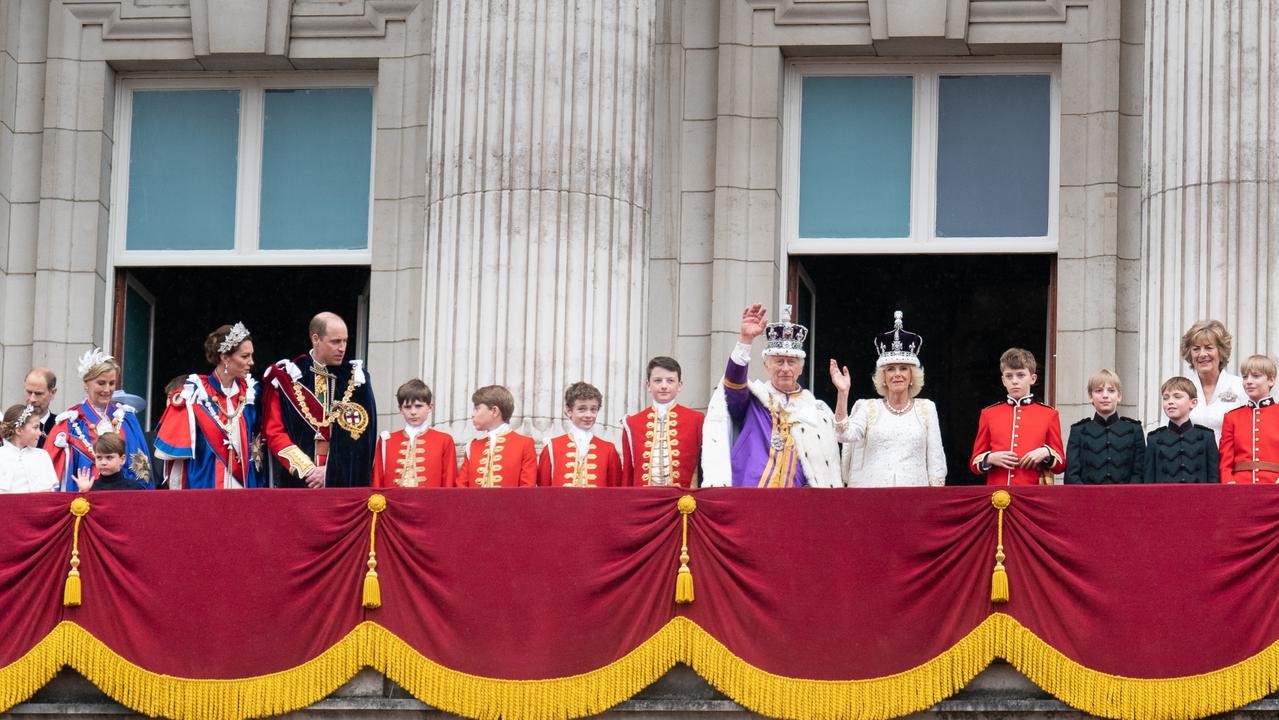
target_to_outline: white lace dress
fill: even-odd
[[[10,442],[0,446],[0,493],[19,493],[51,491],[57,489],[58,481],[50,456],[44,450],[37,448],[20,448]]]
[[[891,412],[883,399],[865,399],[856,401],[846,424],[837,424],[838,440],[845,444],[843,456],[846,484],[851,487],[943,486],[947,470],[935,405],[929,400],[916,398],[911,409],[900,415]]]

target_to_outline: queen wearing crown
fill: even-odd
[[[85,399],[57,417],[44,448],[50,456],[59,480],[59,489],[66,491],[80,491],[74,477],[82,470],[93,472],[95,464],[94,442],[101,433],[116,432],[125,440],[125,462],[120,474],[139,489],[153,488],[147,440],[132,407],[111,401],[119,380],[120,368],[113,358],[96,346],[79,359],[77,370],[85,386]]]
[[[840,368],[834,359],[830,360],[830,375],[837,392],[835,416],[839,442],[846,443],[847,479],[850,487],[942,486],[945,482],[946,466],[936,408],[931,401],[917,397],[924,384],[924,374],[918,355],[923,343],[921,336],[903,329],[902,312],[896,311],[893,329],[876,336],[874,342],[878,357],[872,380],[880,398],[857,400],[850,417],[846,409],[851,382],[847,367]]]
[[[252,488],[265,486],[258,407],[256,403],[257,383],[249,374],[254,365],[254,346],[250,332],[241,322],[234,325],[222,325],[207,336],[204,345],[205,358],[214,368],[207,374],[190,374],[179,390],[172,394],[160,422],[155,444],[156,455],[162,462],[169,489],[199,489]]]
[[[766,309],[757,303],[743,311],[738,342],[728,361],[723,379],[711,399],[703,430],[703,486],[772,487],[842,487],[843,481],[833,413],[828,406],[798,384],[806,357],[804,346],[808,331],[804,326],[790,322],[785,311],[781,322],[765,324]],[[752,341],[761,334],[767,335],[762,361],[768,380],[747,380]]]

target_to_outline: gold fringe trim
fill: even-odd
[[[30,697],[65,665],[72,667],[121,704],[152,716],[225,720],[281,714],[303,708],[332,693],[365,666],[378,670],[428,705],[467,717],[548,720],[597,714],[633,696],[679,663],[687,664],[725,694],[752,711],[778,718],[891,718],[926,709],[963,688],[996,657],[1002,657],[1046,691],[1077,709],[1099,716],[1117,718],[1198,718],[1235,709],[1273,692],[1279,684],[1279,641],[1238,664],[1205,674],[1165,679],[1129,678],[1093,671],[1065,657],[1008,615],[996,612],[944,653],[914,668],[889,676],[857,680],[813,680],[779,676],[749,665],[690,619],[677,616],[636,649],[606,666],[574,676],[533,680],[509,680],[470,675],[438,665],[381,626],[366,621],[322,654],[299,666],[273,674],[229,680],[180,678],[151,672],[125,660],[79,626],[65,620],[22,658],[0,669],[0,713]]]

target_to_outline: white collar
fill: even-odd
[[[671,402],[665,403],[660,403],[653,400],[652,407],[659,417],[665,417],[668,413],[671,407],[676,403],[673,399]]]
[[[589,447],[593,436],[593,431],[579,428],[575,425],[570,424],[568,430],[570,437],[579,449],[584,449]]]
[[[404,430],[409,439],[413,439],[422,434],[427,430],[426,421],[418,425],[406,425]]]
[[[511,429],[509,423],[504,423],[495,428],[486,432],[485,435],[491,442],[495,441],[498,437],[510,431]]]

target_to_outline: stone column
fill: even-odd
[[[439,0],[436,5],[427,206],[424,319],[425,377],[439,392],[435,421],[462,439],[470,435],[471,394],[478,385],[506,384],[516,396],[515,426],[540,440],[560,432],[563,389],[581,379],[599,386],[606,398],[599,422],[615,431],[620,417],[642,403],[645,262],[649,217],[652,40],[656,0],[563,3],[556,0]]]
[[[1178,356],[1179,336],[1197,319],[1221,319],[1235,336],[1231,368],[1252,352],[1279,354],[1279,238],[1279,46],[1279,4],[1265,0],[1148,2],[1146,29],[1147,65],[1145,143],[1146,179],[1142,196],[1143,228],[1142,252],[1143,410],[1147,420],[1159,418],[1157,388],[1164,377],[1189,372]]]

